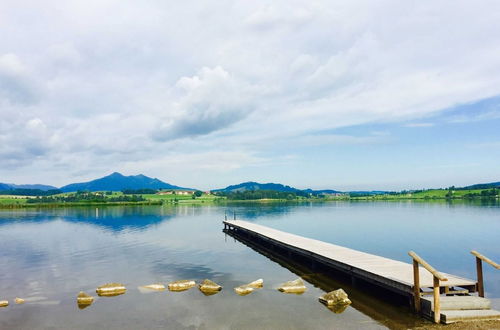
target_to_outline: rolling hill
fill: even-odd
[[[468,186],[459,189],[487,189],[496,188],[500,188],[500,182],[491,182],[493,183],[488,183],[476,184]]]
[[[48,185],[38,184],[22,184],[20,185],[14,184],[0,183],[0,190],[21,189],[35,189],[45,191],[58,189],[56,187]]]
[[[235,185],[231,185],[227,187],[222,189],[212,190],[214,192],[224,192],[228,193],[237,192],[253,191],[260,190],[276,191],[283,192],[303,192],[311,194],[330,194],[337,193],[340,191],[332,190],[319,190],[305,189],[303,190],[277,183],[260,183],[249,181],[251,182],[246,182]]]

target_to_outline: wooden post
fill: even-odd
[[[420,295],[419,274],[419,266],[417,261],[413,259],[413,266],[414,284],[414,288],[413,286],[414,292],[414,307],[416,312],[419,313],[421,309]]]
[[[440,293],[439,280],[435,275],[433,278],[433,284],[434,304],[434,322],[436,323],[440,323]]]
[[[482,261],[480,258],[476,257],[476,262],[478,289],[478,293],[479,297],[484,297],[484,287],[483,276],[482,265]]]
[[[236,220],[236,214],[234,210],[233,215],[233,219]]]

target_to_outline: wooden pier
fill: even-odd
[[[478,306],[482,310],[478,314],[484,315],[483,319],[500,319],[500,313],[489,309],[489,303],[476,303],[478,299],[488,300],[483,298],[482,285],[482,278],[478,281],[464,278],[450,274],[438,272],[413,252],[408,253],[413,259],[413,263],[407,263],[316,240],[284,232],[254,223],[238,220],[223,221],[225,231],[253,240],[257,244],[267,245],[270,249],[278,249],[287,253],[290,257],[297,256],[345,274],[351,277],[353,283],[360,280],[393,292],[407,298],[408,303],[418,312],[439,322],[449,323],[460,319],[454,314],[455,310],[441,310],[440,297],[445,306],[451,306],[447,302],[450,297],[457,298],[466,305],[471,306],[466,312],[470,314],[472,310]],[[480,297],[470,296],[470,293],[478,292],[479,288]],[[425,298],[426,295],[431,295],[434,299]],[[463,309],[458,302],[458,310]],[[454,312],[447,317],[448,312]],[[456,304],[449,308],[456,308]],[[473,304],[471,299],[476,299]]]

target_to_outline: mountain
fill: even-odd
[[[53,190],[57,189],[57,187],[52,186],[48,185],[36,184],[23,184],[19,185],[13,184],[0,183],[0,190],[21,189],[36,189],[44,191]]]
[[[303,192],[311,194],[330,194],[337,193],[340,191],[332,190],[317,190],[307,189],[303,190],[277,183],[265,183],[249,182],[245,182],[235,185],[231,185],[227,187],[222,189],[212,190],[214,192],[228,192],[226,193],[235,192],[239,192],[261,190],[269,190],[283,192]]]
[[[500,182],[491,182],[493,183],[488,183],[476,184],[468,186],[461,188],[462,189],[487,189],[496,188],[500,188]]]
[[[3,183],[0,183],[0,190],[10,190],[11,188],[11,186],[7,184]]]
[[[69,184],[60,188],[64,192],[70,192],[82,190],[95,191],[120,191],[126,189],[147,189],[145,188],[154,189],[191,189],[177,186],[166,183],[158,179],[145,176],[141,174],[133,176],[125,176],[117,172],[115,172],[107,176],[94,180],[86,182]]]
[[[226,192],[239,192],[261,190],[270,190],[284,192],[295,192],[300,190],[289,186],[284,185],[275,183],[263,183],[265,184],[254,182],[245,182],[235,185],[231,185],[225,188],[221,189],[213,190],[215,192],[219,191]]]
[[[26,184],[18,185],[12,184],[11,186],[15,189],[38,189],[43,191],[54,190],[58,189],[57,187],[49,185],[35,184]]]

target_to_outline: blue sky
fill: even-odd
[[[278,182],[304,188],[361,189],[402,189],[456,186],[500,180],[500,34],[500,4],[496,1],[420,1],[416,4],[390,0],[380,1],[244,1],[208,0],[203,2],[153,1],[144,2],[111,0],[24,2],[4,0],[0,8],[0,182],[63,184],[93,179],[115,171],[152,176],[174,184],[209,189],[245,181]]]

